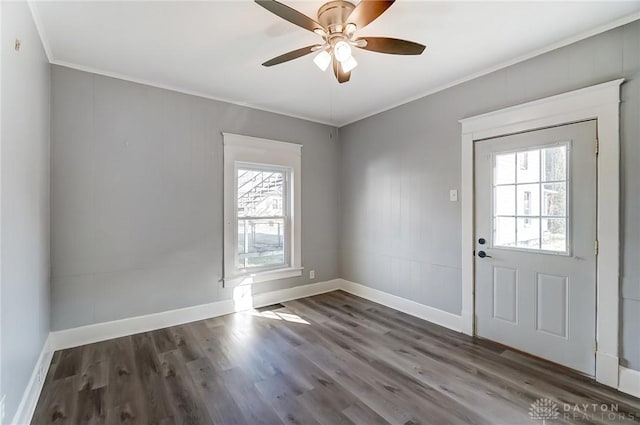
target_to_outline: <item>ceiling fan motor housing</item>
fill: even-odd
[[[318,11],[318,21],[323,27],[328,29],[330,33],[339,33],[343,31],[346,21],[355,7],[354,3],[342,0],[337,0],[328,2],[322,5]]]

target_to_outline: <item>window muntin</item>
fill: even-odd
[[[290,206],[288,185],[290,178],[291,170],[287,168],[264,165],[237,163],[236,170],[236,214],[237,232],[235,256],[236,269],[241,272],[246,271],[267,270],[286,267],[290,264],[289,252],[290,234]]]
[[[492,246],[498,248],[520,249],[563,254],[569,254],[568,237],[568,182],[569,150],[567,142],[547,147],[504,153],[496,153],[493,157],[493,233]]]

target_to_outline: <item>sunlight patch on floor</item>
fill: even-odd
[[[310,323],[305,320],[296,314],[280,312],[272,311],[268,311],[260,312],[256,310],[246,311],[247,314],[257,317],[265,318],[275,320],[282,320],[284,321],[309,325]]]

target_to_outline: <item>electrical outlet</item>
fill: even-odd
[[[309,278],[311,279],[315,279],[315,270],[310,270],[309,274]]]
[[[453,202],[457,202],[458,200],[458,191],[455,189],[451,189],[449,193],[450,201]]]

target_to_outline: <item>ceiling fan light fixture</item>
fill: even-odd
[[[328,51],[324,50],[319,53],[319,54],[315,56],[313,60],[316,65],[323,71],[326,71],[330,64],[332,59],[330,54]]]
[[[341,40],[336,43],[334,47],[334,52],[335,58],[340,62],[348,61],[347,60],[352,57],[351,52],[351,46],[345,41]]]
[[[344,72],[347,73],[353,70],[358,64],[354,57],[350,56],[347,60],[341,62],[341,66]]]
[[[367,45],[368,44],[366,40],[364,39],[359,39],[352,42],[353,45],[360,48],[365,48]]]
[[[398,55],[421,55],[426,47],[420,43],[389,37],[357,37],[356,33],[378,18],[397,0],[359,0],[356,5],[355,0],[328,0],[318,9],[317,20],[306,15],[276,0],[254,0],[257,4],[279,17],[322,38],[322,42],[291,51],[264,62],[262,66],[269,67],[290,61],[312,53],[316,56],[312,59],[320,69],[324,71],[331,66],[337,81],[342,84],[350,81],[351,71],[359,64],[352,55],[353,47],[373,52]]]

